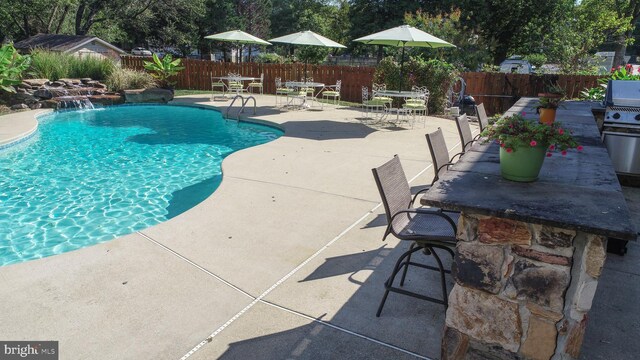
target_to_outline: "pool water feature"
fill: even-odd
[[[0,266],[58,254],[99,243],[155,225],[182,213],[208,197],[219,185],[222,179],[221,164],[224,158],[235,151],[272,141],[283,134],[280,130],[265,125],[225,120],[219,111],[194,107],[163,105],[140,105],[136,106],[117,106],[91,110],[59,111],[39,117],[38,133],[33,139],[0,152]]]

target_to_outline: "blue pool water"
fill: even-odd
[[[183,212],[205,199],[218,187],[222,179],[221,161],[235,151],[271,141],[282,135],[282,131],[267,126],[224,120],[218,111],[191,107],[159,105],[137,106],[122,106],[91,110],[57,112],[40,117],[38,133],[33,139],[0,152],[0,266],[58,254],[102,242],[158,224]]]

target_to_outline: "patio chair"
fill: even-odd
[[[383,236],[383,241],[390,234],[401,240],[412,241],[411,246],[398,259],[390,276],[385,283],[385,291],[375,316],[379,317],[385,304],[389,292],[399,293],[432,302],[448,306],[448,294],[445,276],[451,270],[445,269],[436,249],[446,250],[453,258],[454,254],[453,249],[456,243],[456,224],[458,220],[459,214],[424,208],[412,208],[410,188],[397,154],[393,159],[381,166],[372,170],[385,210],[388,225]],[[439,299],[403,289],[405,279],[409,265],[431,270],[438,271],[440,275],[442,298]],[[433,257],[437,263],[437,267],[411,261],[411,255],[419,251]],[[403,273],[398,287],[394,286],[394,279],[402,269]]]
[[[340,100],[341,84],[342,80],[337,80],[335,85],[330,85],[325,87],[322,92],[322,98],[328,100],[330,97],[333,101],[334,105]],[[322,108],[324,104],[325,103],[323,103]]]
[[[275,77],[276,95],[276,107],[278,104],[278,97],[280,96],[284,96],[285,98],[291,93],[294,91],[292,88],[285,87],[282,83],[281,77],[277,77],[276,79]]]
[[[434,177],[431,183],[418,191],[414,195],[411,203],[413,204],[419,195],[427,191],[443,174],[447,172],[450,166],[453,165],[455,159],[464,153],[457,153],[451,159],[449,156],[449,152],[441,128],[435,131],[436,132],[425,134],[431,156],[433,169],[434,169]]]
[[[483,130],[489,126],[489,120],[483,103],[480,104],[475,106],[475,110],[478,121],[480,132],[485,131]],[[479,134],[473,139],[477,139],[481,136]]]
[[[211,99],[212,101],[216,99],[218,94],[215,92],[220,92],[222,97],[224,98],[227,87],[225,83],[220,79],[217,80],[212,77],[211,80],[211,91],[212,91],[211,95]]]
[[[240,79],[240,75],[238,74],[233,73],[229,73],[229,77],[231,78],[228,83],[228,89],[230,92],[234,92],[237,94],[243,93],[244,89],[242,83]]]
[[[428,95],[428,91],[425,87],[421,88],[414,86],[412,90],[417,94],[417,96],[405,100],[405,104],[403,104],[403,107],[409,109],[413,115],[414,123],[419,116],[422,120],[424,114],[425,118],[428,113],[427,103]]]
[[[374,100],[386,103],[388,107],[391,107],[393,100],[392,98],[383,96],[379,96],[378,93],[382,91],[386,91],[386,84],[375,84],[375,82],[372,86],[372,100]]]
[[[440,127],[434,132],[426,134],[427,141],[432,160],[434,171],[434,177],[431,184],[432,185],[445,173],[446,173],[451,165],[453,165],[455,159],[463,154],[462,152],[456,154],[450,158],[449,153],[443,133]]]
[[[386,102],[382,100],[378,100],[370,99],[369,91],[367,87],[363,86],[362,89],[362,98],[363,114],[367,119],[370,109],[373,114],[379,114],[380,116],[384,116],[386,106]],[[378,116],[373,115],[376,117]]]
[[[456,117],[456,123],[461,142],[462,149],[462,153],[466,152],[476,140],[473,135],[468,121],[467,115],[463,113],[463,115]]]
[[[297,89],[299,90],[294,90],[290,92],[286,95],[287,97],[287,107],[298,108],[296,109],[301,109],[305,106],[309,107],[307,103],[308,94],[306,90],[302,89]]]
[[[264,73],[261,73],[261,75],[259,81],[254,81],[248,84],[247,89],[248,92],[253,93],[253,89],[259,89],[260,94],[263,94],[263,89]]]

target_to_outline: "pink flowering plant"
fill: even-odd
[[[576,148],[578,150],[582,150],[582,146],[577,143],[569,131],[563,129],[562,124],[558,122],[548,125],[526,120],[522,114],[515,114],[510,116],[506,116],[497,121],[494,125],[486,128],[481,134],[485,142],[495,141],[497,143],[509,153],[516,151],[521,148],[526,147],[530,147],[543,146],[547,148],[547,156],[551,156],[553,151],[558,150],[562,155],[566,155],[568,149]]]

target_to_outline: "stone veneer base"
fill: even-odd
[[[578,359],[591,305],[606,256],[606,238],[586,233],[492,217],[463,213],[459,221],[457,253],[453,266],[453,274],[456,282],[450,296],[442,345],[442,359],[469,359],[484,358],[507,359]]]

